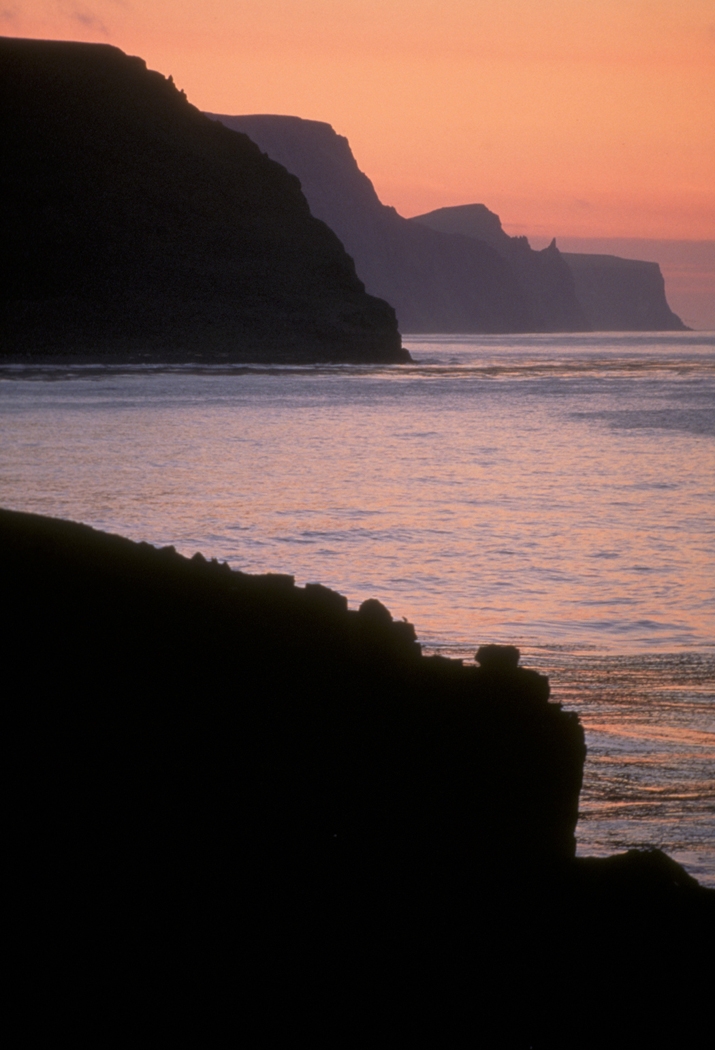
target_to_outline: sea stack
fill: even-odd
[[[248,138],[202,116],[168,78],[147,69],[143,61],[107,45],[2,38],[0,43],[3,161],[0,177],[3,232],[0,272],[2,277],[2,354],[7,357],[74,355],[98,358],[134,357],[155,359],[216,358],[273,360],[406,361],[392,306],[367,294],[336,234],[312,216],[297,179],[264,155]]]

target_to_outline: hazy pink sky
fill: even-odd
[[[382,200],[407,216],[441,206],[480,201],[499,213],[509,232],[589,237],[715,238],[715,0],[417,0],[92,0],[4,0],[0,29],[6,35],[112,42],[175,80],[198,108],[227,113],[284,113],[327,121],[348,138],[362,168],[370,175]]]

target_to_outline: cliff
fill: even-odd
[[[489,244],[508,262],[516,275],[529,306],[533,331],[583,331],[590,327],[582,302],[578,299],[571,270],[554,243],[542,251],[532,250],[526,237],[511,237],[503,230],[499,217],[480,203],[461,206],[443,208],[414,217],[410,221],[442,232],[467,236]]]
[[[577,296],[592,329],[598,331],[684,331],[688,328],[669,307],[666,298],[664,280],[658,263],[627,259],[606,255],[563,253],[563,257],[573,276]]]
[[[555,239],[548,248],[538,252],[532,251],[525,237],[509,237],[503,230],[498,216],[479,203],[441,209],[415,217],[411,220],[448,233],[459,233],[489,243],[512,265],[522,284],[533,314],[543,325],[549,317],[559,318],[564,330],[631,331],[686,330],[686,326],[670,309],[666,300],[664,282],[658,264],[609,256],[558,252]]]
[[[390,305],[367,295],[336,235],[312,216],[296,178],[264,156],[246,136],[232,132],[201,115],[170,80],[111,46],[2,38],[0,42],[1,130],[4,160],[0,170],[2,354],[69,354],[167,357],[202,356],[355,360],[406,360]]]
[[[402,332],[509,332],[561,328],[569,317],[567,327],[583,325],[575,302],[563,311],[536,310],[513,266],[492,244],[456,233],[443,233],[406,219],[380,201],[370,180],[358,167],[346,138],[337,134],[329,124],[288,116],[266,115],[235,116],[207,114],[230,128],[247,133],[266,153],[297,175],[314,215],[324,220],[343,242],[369,292],[388,300],[395,307]],[[570,276],[566,273],[566,289],[570,288]]]
[[[260,1029],[265,1036],[333,1033],[349,1045],[388,1030],[458,1042],[467,1035],[501,1046],[572,1046],[600,1045],[614,1031],[638,1046],[676,1026],[680,1041],[710,1013],[715,897],[657,850],[596,861],[574,859],[574,831],[585,750],[578,718],[549,700],[548,680],[519,666],[517,649],[484,645],[477,651],[478,666],[422,655],[413,628],[372,599],[353,611],[343,596],[317,584],[297,588],[289,575],[249,576],[197,555],[190,559],[67,522],[1,511],[0,557],[6,618],[3,665],[14,774],[4,796],[12,821],[6,849],[23,930],[15,963],[44,1007],[26,1019],[26,1031],[52,1015],[53,991],[65,1018],[107,1035],[123,1023],[185,1026],[188,1017],[206,1033]]]

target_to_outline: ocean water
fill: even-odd
[[[715,887],[715,336],[702,333],[404,338],[415,364],[401,366],[3,366],[0,370],[0,506],[70,518],[192,555],[198,549],[246,571],[291,572],[299,584],[317,580],[346,594],[352,606],[374,596],[413,622],[425,649],[471,660],[478,644],[495,641],[520,645],[523,663],[549,673],[553,698],[579,713],[586,731],[588,752],[578,829],[579,854],[600,856],[633,846],[663,847],[703,883]]]

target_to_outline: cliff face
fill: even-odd
[[[492,246],[509,263],[516,275],[529,306],[533,331],[585,331],[590,326],[582,303],[578,300],[571,271],[554,243],[542,251],[533,251],[525,237],[511,237],[504,232],[499,217],[480,203],[440,209],[414,217],[410,221],[446,233],[459,234],[480,240]]]
[[[597,331],[670,331],[687,330],[680,318],[670,310],[666,298],[663,276],[657,263],[626,259],[607,255],[564,253],[563,258],[573,275],[577,297],[582,305],[590,327]]]
[[[208,114],[232,129],[247,133],[266,153],[297,175],[314,215],[324,220],[343,242],[369,292],[388,300],[395,307],[402,332],[503,332],[532,330],[541,324],[512,265],[490,243],[457,234],[445,234],[408,220],[380,202],[370,180],[359,170],[346,138],[337,135],[329,124],[294,117],[269,115],[232,116]]]
[[[532,251],[525,237],[510,237],[503,231],[499,218],[480,203],[437,210],[410,220],[444,232],[458,233],[481,240],[491,245],[512,265],[522,284],[533,314],[544,325],[549,318],[557,319],[563,330],[630,331],[685,330],[686,326],[668,307],[662,275],[658,264],[602,255],[559,253],[555,241],[543,251]]]
[[[3,232],[1,261],[3,353],[132,353],[168,356],[218,353],[234,356],[404,360],[393,308],[365,294],[351,262],[333,232],[311,216],[297,179],[263,155],[250,140],[203,117],[166,78],[146,69],[144,62],[107,45],[0,39],[3,160],[0,181]]]

